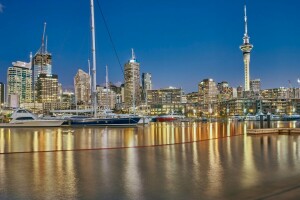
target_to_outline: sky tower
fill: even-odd
[[[253,47],[249,40],[250,38],[248,35],[247,18],[246,8],[246,4],[245,3],[244,9],[245,31],[243,39],[243,43],[240,47],[240,48],[243,53],[244,66],[244,70],[245,82],[244,91],[249,91],[250,89],[250,53]]]

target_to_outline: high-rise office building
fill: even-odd
[[[213,79],[205,79],[199,83],[198,86],[199,102],[202,103],[206,103],[210,104],[211,103],[217,99],[218,89],[216,83]]]
[[[179,104],[183,103],[182,98],[183,100],[183,92],[182,88],[181,88],[167,87],[169,88],[165,88],[156,90],[149,90],[147,94],[148,103],[151,105],[155,105],[159,104],[163,105],[168,104]]]
[[[98,105],[100,108],[109,109],[114,109],[116,105],[117,95],[111,88],[101,87],[103,86],[97,86],[97,91]]]
[[[61,100],[62,104],[61,109],[73,109],[77,108],[75,106],[75,97],[74,92],[70,91],[66,91],[68,90],[64,91],[63,91],[61,96]]]
[[[156,90],[148,90],[147,94],[147,98],[148,104],[150,107],[150,114],[153,115],[167,114],[174,113],[182,113],[184,112],[183,103],[186,103],[186,96],[182,93],[184,93],[182,89],[183,88],[167,87],[169,88],[164,88]]]
[[[219,99],[225,100],[228,99],[232,98],[233,94],[232,95],[233,90],[231,86],[230,88],[228,82],[224,81],[223,81],[219,83],[218,82],[217,86],[219,93]]]
[[[243,96],[243,87],[241,86],[239,86],[236,88],[237,92],[237,98],[242,98]]]
[[[0,83],[0,106],[4,104],[5,96],[5,84],[1,82]]]
[[[141,102],[140,75],[140,65],[137,61],[133,50],[132,48],[132,56],[130,60],[125,64],[125,72],[124,76],[125,82],[125,89],[124,93],[125,97],[125,103],[127,108],[132,107],[139,106]]]
[[[142,73],[142,89],[145,90],[152,90],[152,78],[151,73]]]
[[[45,43],[45,35],[46,27],[46,23],[44,23],[44,30],[42,38],[42,43],[40,48],[34,56],[33,59],[31,57],[33,77],[32,90],[34,91],[33,94],[33,101],[36,101],[37,90],[36,92],[37,85],[36,85],[40,74],[44,74],[48,76],[51,76],[52,74],[52,55],[47,50],[47,37]]]
[[[91,78],[89,74],[80,69],[79,69],[75,77],[74,78],[74,83],[75,95],[76,103],[79,104],[83,105],[87,105],[91,104]]]
[[[244,77],[245,81],[244,85],[245,85],[244,91],[249,91],[250,89],[250,53],[253,47],[249,40],[250,38],[248,35],[247,19],[246,6],[245,4],[244,8],[244,12],[245,16],[244,15],[245,25],[245,31],[243,39],[243,43],[240,47],[241,51],[243,52],[244,68]]]
[[[39,103],[52,103],[57,102],[59,101],[58,96],[58,76],[54,74],[50,75],[44,74],[40,74],[37,81],[36,88],[37,94],[36,98]]]
[[[148,90],[152,90],[152,84],[151,73],[142,73],[142,88],[143,96],[143,100],[144,100],[148,99],[146,98],[147,96],[147,92]]]
[[[36,53],[33,59],[33,83],[36,84],[38,77],[41,74],[51,75],[52,73],[52,58],[51,54],[47,52],[42,52],[40,51]]]
[[[18,61],[12,63],[12,67],[9,67],[7,73],[7,95],[9,99],[11,95],[16,96],[17,96],[19,102],[17,103],[30,103],[32,99],[31,100],[32,94],[32,74],[31,65],[32,64],[24,62]]]
[[[261,83],[260,79],[253,79],[255,80],[251,80],[250,83],[250,91],[254,91],[252,92],[257,93],[261,90]]]

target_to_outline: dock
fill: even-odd
[[[254,135],[271,134],[285,134],[289,135],[296,134],[300,134],[300,128],[265,128],[263,129],[247,129],[247,134],[250,135]]]

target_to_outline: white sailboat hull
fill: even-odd
[[[0,126],[1,127],[57,127],[62,125],[64,121],[62,120],[23,120],[25,121],[20,120],[16,122],[5,123],[1,123]]]

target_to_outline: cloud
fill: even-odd
[[[4,8],[3,4],[0,3],[0,13],[3,13],[3,8]]]

